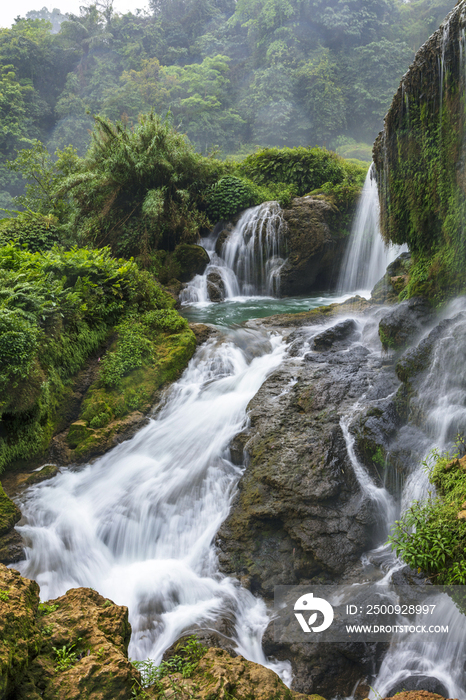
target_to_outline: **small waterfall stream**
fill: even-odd
[[[123,443],[93,463],[79,469],[66,469],[52,480],[29,489],[21,506],[26,522],[20,529],[26,543],[26,560],[17,566],[24,576],[38,580],[43,600],[63,594],[71,587],[90,586],[119,604],[128,605],[133,632],[129,656],[140,659],[150,657],[159,662],[165,649],[192,626],[212,627],[218,618],[227,618],[237,627],[234,637],[239,652],[245,657],[274,669],[289,683],[291,679],[288,662],[267,662],[261,647],[261,637],[270,619],[264,602],[218,572],[216,553],[212,543],[219,526],[228,514],[231,498],[242,470],[230,462],[228,444],[245,424],[247,405],[267,376],[282,360],[286,347],[278,335],[270,337],[260,331],[236,330],[221,342],[211,341],[199,349],[180,380],[172,386],[160,414],[128,442]]]
[[[209,287],[213,275],[217,276],[218,284],[222,285],[224,298],[229,299],[240,297],[261,296],[275,296],[279,293],[280,270],[285,261],[283,256],[285,247],[283,235],[286,226],[279,203],[271,201],[249,209],[243,212],[238,222],[222,246],[221,255],[215,251],[218,234],[213,233],[202,242],[211,260],[203,275],[197,275],[181,292],[180,297],[181,303],[188,304],[210,301]]]
[[[379,220],[380,211],[378,191],[374,164],[372,164],[368,171],[360,198],[358,203],[354,220],[352,226],[350,240],[348,244],[339,277],[338,286],[338,291],[346,293],[358,291],[362,296],[369,296],[371,290],[384,274],[388,265],[402,252],[408,249],[404,246],[386,246],[380,233]]]

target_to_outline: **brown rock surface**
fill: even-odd
[[[41,638],[36,621],[39,600],[39,587],[37,583],[21,577],[19,573],[0,564],[0,699],[11,696],[17,683],[23,676],[30,662],[37,654],[40,646]]]
[[[248,661],[241,656],[231,657],[226,651],[216,648],[210,648],[200,661],[191,678],[183,679],[181,674],[174,674],[162,680],[163,690],[159,692],[158,697],[188,699],[194,697],[200,700],[250,700],[324,700],[319,695],[304,695],[289,690],[274,672],[258,664]]]
[[[17,700],[60,700],[131,700],[133,686],[140,681],[139,673],[128,660],[127,649],[131,633],[127,608],[116,605],[89,588],[72,589],[63,596],[39,606],[39,587],[36,582],[21,577],[19,573],[0,565],[0,698],[13,697]]]

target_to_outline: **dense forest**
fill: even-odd
[[[7,162],[14,160],[19,150],[31,147],[36,139],[47,145],[50,155],[71,145],[83,156],[89,144],[94,114],[134,126],[140,113],[168,114],[172,125],[187,135],[199,152],[242,157],[260,146],[327,146],[345,156],[370,160],[370,149],[397,85],[417,50],[451,7],[445,0],[422,0],[407,3],[396,0],[356,0],[348,2],[313,0],[188,0],[151,0],[149,12],[115,14],[110,1],[81,8],[80,16],[61,15],[59,10],[29,12],[26,18],[18,17],[12,27],[0,29],[1,88],[0,93],[0,206],[18,208],[11,199],[24,191],[20,168],[8,169]]]

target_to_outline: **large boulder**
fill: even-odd
[[[187,282],[193,278],[197,274],[202,275],[210,261],[208,253],[202,246],[194,244],[188,244],[182,243],[177,246],[173,255],[174,260],[179,266],[179,270],[178,278],[180,282]]]
[[[280,295],[285,296],[294,296],[308,293],[314,290],[324,290],[335,286],[348,238],[343,237],[341,216],[336,207],[324,200],[310,196],[294,198],[291,208],[283,210],[283,215],[287,225],[286,240],[288,251],[288,257],[280,272]]]
[[[401,303],[387,313],[379,322],[379,336],[384,350],[393,350],[398,351],[403,349],[409,345],[421,332],[434,317],[433,311],[426,299],[419,297],[414,297]]]
[[[369,351],[347,338],[325,352],[321,350],[305,354],[305,362],[285,363],[267,379],[248,407],[250,426],[235,439],[232,447],[236,460],[240,462],[245,451],[247,467],[241,479],[230,515],[220,529],[218,537],[220,563],[224,571],[239,576],[245,585],[267,597],[272,597],[275,585],[291,585],[321,575],[335,582],[356,561],[371,543],[371,532],[377,517],[368,501],[361,498],[361,491],[349,459],[340,420],[358,395],[369,389],[368,365],[375,361],[368,359]],[[292,335],[291,353],[299,355],[305,352],[306,332],[298,329]]]
[[[184,679],[181,673],[172,673],[162,680],[160,689],[152,697],[164,698],[168,697],[193,698],[200,700],[253,700],[309,700],[325,700],[317,695],[304,695],[289,690],[277,674],[261,665],[247,660],[240,656],[231,657],[226,651],[219,648],[209,648],[201,659],[190,677]]]
[[[215,302],[220,302],[224,301],[225,297],[225,285],[223,280],[221,276],[218,272],[212,271],[207,276],[207,291],[210,301]]]
[[[39,603],[39,587],[36,582],[22,578],[18,572],[11,570],[0,564],[0,699],[11,697],[19,697],[14,695],[16,687],[21,683],[32,660],[37,656],[41,643],[41,636],[37,622],[37,615]]]
[[[412,261],[410,252],[404,252],[388,265],[384,275],[377,283],[372,290],[371,295],[371,302],[379,304],[388,303],[394,303],[398,300],[398,296],[405,288],[409,280],[409,272]]]
[[[130,700],[133,696],[133,687],[140,683],[140,674],[128,659],[127,652],[131,631],[126,607],[118,606],[89,588],[72,589],[63,596],[39,605],[39,587],[36,582],[21,577],[19,573],[0,564],[0,699],[13,697],[17,700],[54,700],[59,697],[68,700]]]

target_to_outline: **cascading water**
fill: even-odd
[[[421,436],[424,446],[424,456],[413,470],[407,481],[402,498],[402,508],[405,509],[415,501],[426,497],[431,486],[422,463],[434,447],[442,451],[450,449],[457,434],[464,435],[466,431],[466,379],[464,372],[466,337],[466,316],[462,313],[455,315],[464,305],[464,301],[453,304],[445,315],[454,319],[447,333],[435,343],[427,373],[412,403],[416,411],[423,416],[423,428]],[[421,676],[438,679],[448,691],[448,697],[466,698],[466,682],[464,670],[464,660],[466,656],[466,641],[455,629],[455,620],[459,614],[457,608],[450,598],[443,596],[436,601],[437,606],[432,624],[448,624],[450,629],[448,637],[440,642],[426,642],[422,634],[412,634],[394,638],[382,664],[379,674],[373,685],[382,698],[396,684],[402,684],[408,677]]]
[[[260,331],[240,330],[231,333],[224,342],[211,341],[198,350],[181,379],[172,386],[165,404],[158,416],[131,440],[120,445],[93,463],[76,470],[66,469],[52,480],[29,490],[21,506],[26,523],[19,528],[26,542],[26,560],[17,565],[23,575],[37,579],[44,599],[64,594],[70,587],[91,586],[118,603],[129,606],[132,632],[130,655],[139,659],[150,657],[159,661],[164,650],[192,625],[211,626],[221,616],[236,622],[236,642],[239,652],[250,659],[272,668],[290,683],[289,663],[268,663],[262,651],[261,637],[270,619],[264,603],[232,580],[218,573],[216,554],[212,543],[219,526],[228,514],[232,494],[242,471],[229,460],[228,443],[244,427],[247,405],[269,373],[280,364],[286,347],[279,336],[269,337]]]
[[[180,298],[182,303],[206,302],[210,300],[209,284],[212,274],[218,275],[223,283],[225,298],[275,295],[279,292],[280,270],[285,261],[283,257],[285,224],[280,206],[277,202],[267,202],[245,211],[223,245],[220,257],[215,251],[217,235],[214,233],[202,242],[209,255],[210,262],[203,275],[198,275],[181,291]]]
[[[350,240],[345,255],[339,277],[338,286],[339,292],[344,293],[357,291],[364,296],[369,296],[371,290],[384,274],[387,267],[406,247],[394,246],[386,246],[380,233],[379,220],[380,215],[378,189],[376,179],[375,165],[373,163],[368,171],[360,198],[358,203],[355,217],[352,226]]]

